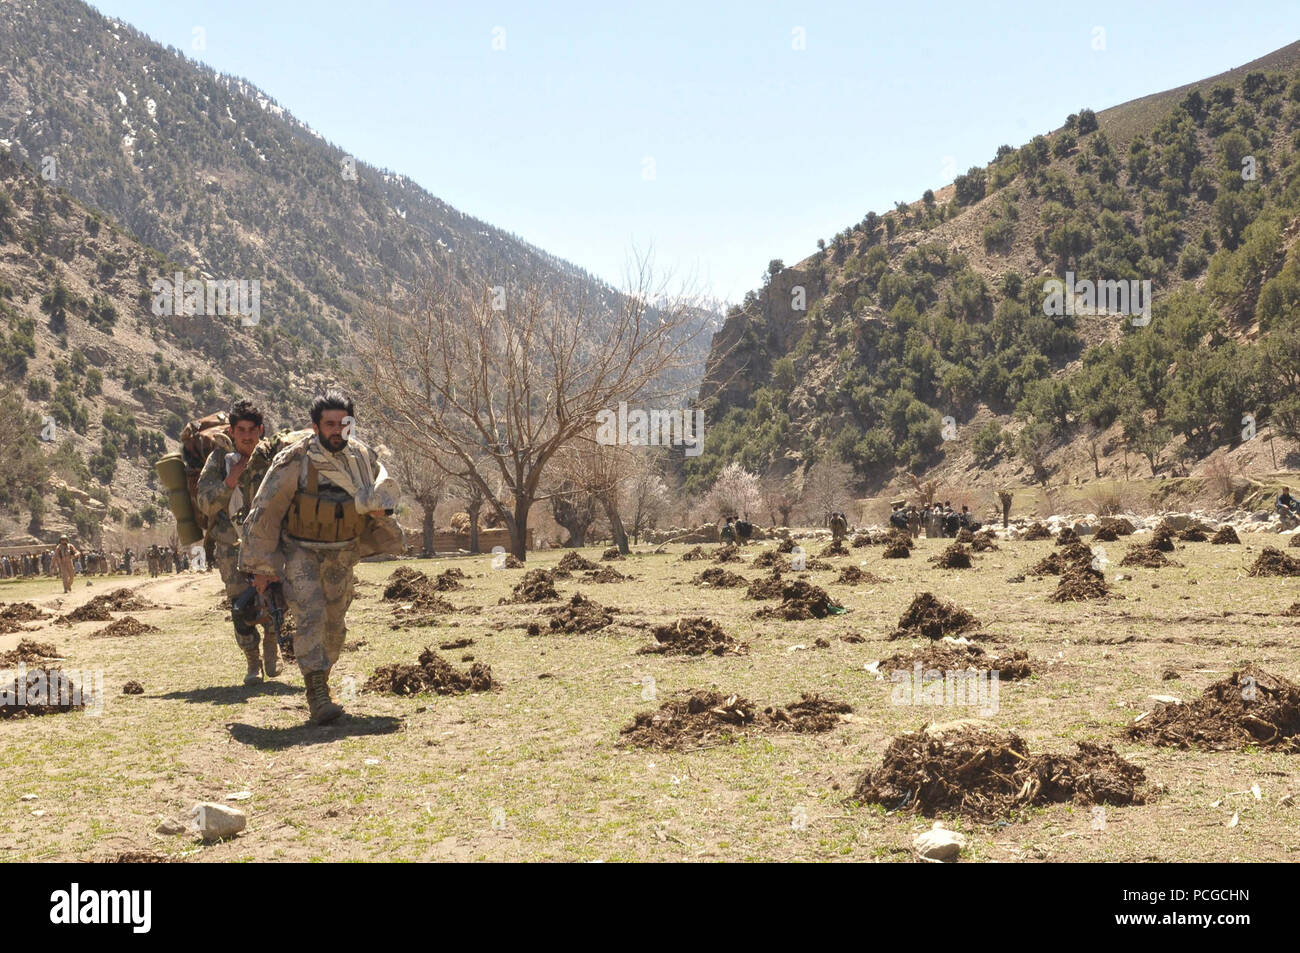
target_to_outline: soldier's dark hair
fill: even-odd
[[[327,410],[343,410],[347,416],[354,416],[354,404],[351,398],[337,390],[332,390],[316,397],[311,405],[310,414],[313,424],[319,426],[323,412]]]
[[[258,427],[262,427],[264,423],[263,412],[249,400],[241,399],[233,404],[229,413],[229,422],[231,427],[243,419],[249,421]]]

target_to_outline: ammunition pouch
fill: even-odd
[[[338,499],[320,496],[319,475],[315,464],[308,460],[306,487],[298,490],[293,499],[287,515],[286,532],[295,539],[317,542],[342,542],[354,539],[360,536],[364,523],[364,515],[358,512],[352,498]]]

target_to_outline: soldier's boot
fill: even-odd
[[[255,644],[243,647],[247,663],[247,671],[243,681],[244,686],[256,685],[262,683],[262,659],[258,648]]]
[[[262,650],[263,666],[266,677],[273,678],[280,674],[278,644],[273,632],[269,630],[264,633]]]
[[[344,709],[331,700],[328,685],[328,671],[303,672],[309,709],[309,720],[312,724],[319,725],[334,721],[344,713]]]
[[[260,649],[257,638],[258,633],[255,627],[247,625],[241,622],[235,622],[236,640],[245,655],[247,663],[247,670],[243,682],[244,686],[250,686],[260,684],[262,680],[262,661]]]

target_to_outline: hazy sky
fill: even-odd
[[[1283,2],[948,3],[658,2],[637,6],[607,3],[435,3],[338,0],[101,0],[95,7],[219,70],[249,79],[331,141],[368,163],[402,172],[445,201],[619,284],[632,250],[653,247],[658,264],[695,278],[702,290],[735,302],[758,283],[771,258],[793,263],[870,210],[883,211],[992,158],[999,144],[1019,145],[1086,105],[1097,110],[1232,68],[1300,38],[1300,9]]]

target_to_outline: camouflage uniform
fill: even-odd
[[[226,454],[234,451],[232,442],[224,435],[218,438],[216,448],[209,454],[199,478],[196,491],[198,506],[208,521],[207,538],[212,541],[213,557],[225,585],[228,599],[231,603],[250,586],[247,574],[239,571],[240,526],[247,516],[258,487],[269,466],[268,440],[261,440],[241,475],[236,488],[228,487],[225,483],[227,473]],[[273,630],[266,624],[259,657],[259,634],[256,626],[235,618],[232,613],[236,642],[244,652],[249,663],[249,675],[245,683],[252,683],[254,663],[260,660],[268,677],[278,674],[278,652]],[[240,506],[232,513],[231,502],[237,488],[242,497]]]
[[[303,499],[324,502],[320,512],[344,514],[354,498],[309,461],[309,451],[322,446],[314,434],[294,441],[276,456],[259,489],[242,529],[239,569],[278,577],[283,581],[284,594],[295,619],[294,654],[307,683],[310,705],[314,683],[327,684],[329,671],[340,656],[346,633],[346,613],[353,596],[353,567],[364,556],[382,552],[401,554],[402,534],[394,518],[383,511],[360,514],[355,535],[332,542],[290,534]],[[380,472],[376,453],[354,438],[348,444],[360,450],[373,478]]]

